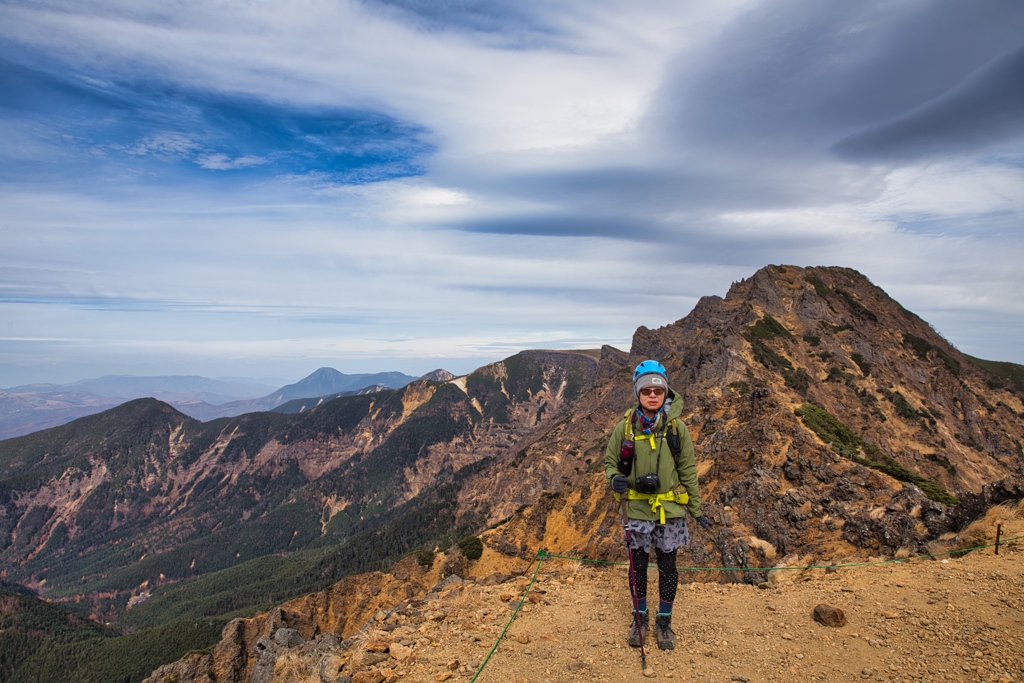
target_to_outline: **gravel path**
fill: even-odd
[[[647,661],[655,680],[694,680],[706,683],[781,681],[1024,681],[1024,545],[1019,541],[995,555],[990,548],[957,559],[925,560],[847,569],[778,573],[771,587],[693,583],[680,585],[675,611],[676,651],[648,650]],[[630,606],[624,566],[599,567],[546,559],[524,606],[477,679],[482,683],[514,683],[642,680],[639,652],[625,645]],[[426,602],[419,618],[398,617],[390,632],[371,633],[369,638],[403,643],[403,660],[367,679],[416,682],[469,681],[487,656],[528,584],[530,574],[497,585],[455,584]],[[843,609],[848,623],[838,629],[814,622],[811,611],[821,602]],[[651,571],[651,587],[655,595],[656,571]]]

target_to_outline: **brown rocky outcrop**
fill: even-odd
[[[993,503],[1021,496],[1022,398],[1009,390],[990,388],[987,374],[856,271],[839,268],[769,267],[733,287],[725,298],[705,297],[686,318],[658,330],[637,329],[627,367],[651,356],[666,364],[673,385],[686,401],[685,417],[695,441],[705,510],[719,525],[692,550],[693,561],[727,565],[770,566],[774,558],[794,554],[824,559],[891,553],[902,547],[918,550],[940,534],[951,530]],[[629,404],[627,373],[597,384],[575,409],[573,416],[527,449],[528,481],[551,481],[541,500],[486,537],[494,548],[518,548],[526,556],[541,546],[589,556],[611,556],[618,551],[613,531],[616,522],[601,472],[585,475],[580,468],[598,470],[605,439],[622,407]],[[794,411],[810,401],[837,417],[887,464],[868,467],[824,441]],[[936,491],[946,490],[963,501],[954,507],[933,499]],[[759,581],[756,573],[746,573],[746,580]]]
[[[705,513],[717,523],[708,533],[697,533],[683,563],[699,566],[763,567],[765,571],[704,573],[701,580],[740,581],[768,586],[787,577],[771,568],[928,550],[930,541],[964,523],[967,514],[1021,494],[1022,397],[1008,390],[991,388],[988,375],[855,270],[771,266],[734,285],[725,298],[706,297],[682,320],[657,330],[638,328],[629,354],[606,347],[601,351],[591,385],[559,419],[501,447],[505,420],[521,424],[533,409],[559,395],[550,385],[526,394],[513,411],[488,417],[472,439],[493,455],[491,465],[466,479],[457,518],[480,514],[489,523],[505,521],[481,535],[487,547],[513,562],[534,559],[540,547],[559,554],[613,559],[621,557],[618,514],[609,495],[601,461],[608,434],[631,399],[629,369],[644,358],[656,357],[666,364],[673,387],[685,398],[685,418],[695,442]],[[815,404],[840,421],[862,444],[856,454],[826,440],[795,413],[805,403]],[[509,379],[507,366],[485,369],[483,377],[500,384]],[[486,381],[469,395],[490,398]],[[960,505],[949,505],[942,492],[959,497]],[[873,447],[874,460],[861,457]]]

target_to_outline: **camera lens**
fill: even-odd
[[[634,483],[635,489],[642,494],[649,495],[655,494],[660,486],[660,481],[658,475],[655,473],[651,473],[637,478]]]

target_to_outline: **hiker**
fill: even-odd
[[[678,583],[676,564],[677,548],[689,545],[687,511],[705,529],[713,523],[702,515],[693,444],[685,423],[679,417],[683,409],[681,397],[670,388],[665,367],[656,360],[646,360],[636,367],[633,377],[633,388],[638,404],[629,410],[613,431],[604,458],[606,476],[617,498],[625,499],[625,518],[623,522],[631,564],[630,587],[634,605],[633,623],[626,642],[632,647],[641,647],[649,626],[647,599],[647,568],[652,544],[655,551],[659,575],[659,603],[654,625],[659,649],[674,649],[674,633],[671,628],[672,610]]]

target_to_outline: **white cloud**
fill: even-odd
[[[119,143],[133,160],[177,158],[210,172],[190,182],[110,159],[95,176],[21,178],[25,161],[75,155],[39,120],[3,120],[3,130],[14,132],[0,168],[0,198],[5,208],[0,284],[6,338],[79,340],[58,353],[126,353],[138,359],[266,358],[495,358],[530,345],[625,344],[636,325],[659,326],[686,315],[699,296],[718,293],[767,263],[854,266],[956,341],[967,340],[980,355],[1024,362],[1013,340],[1023,329],[1020,219],[1024,211],[1020,141],[1004,140],[981,155],[961,152],[908,160],[839,158],[832,148],[849,134],[884,123],[948,91],[1019,38],[1024,11],[982,0],[975,6],[874,2],[845,7],[795,0],[630,3],[610,0],[518,4],[511,15],[420,20],[355,2],[93,2],[0,6],[0,52],[89,83],[102,95],[111,82],[159,102],[162,88],[279,105],[314,114],[355,108],[391,117],[378,125],[414,126],[434,149],[413,159],[423,174],[350,174],[312,166],[246,182],[228,171],[274,167],[264,147],[245,148],[245,130],[227,147],[212,145],[199,130],[152,132]],[[387,157],[388,146],[367,139],[358,154]],[[494,33],[501,20],[510,21],[507,35]]]
[[[243,155],[232,159],[228,155],[221,153],[215,153],[198,156],[196,163],[201,167],[210,170],[231,170],[245,168],[262,165],[269,162],[266,158],[250,155]]]

